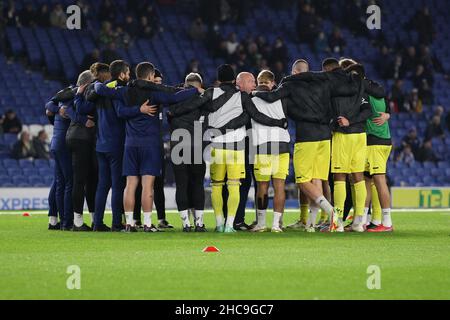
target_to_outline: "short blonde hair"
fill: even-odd
[[[271,82],[275,81],[275,77],[274,73],[269,70],[264,70],[260,72],[257,78],[258,83],[259,82],[266,81]]]

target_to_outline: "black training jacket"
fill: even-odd
[[[383,87],[376,83],[366,79],[362,80],[359,76],[352,74],[351,76],[357,88],[357,92],[353,95],[349,96],[332,97],[332,109],[333,113],[332,130],[335,132],[339,132],[347,134],[361,133],[365,133],[365,122],[372,114],[371,107],[366,95],[370,95],[376,98],[385,98],[385,91]],[[340,68],[328,73],[333,82],[338,82],[342,81],[350,76],[344,70]],[[339,116],[345,117],[349,121],[350,125],[347,127],[340,127],[337,122]]]
[[[291,102],[288,106],[288,117],[295,121],[296,125],[296,142],[309,142],[327,140],[331,139],[330,122],[332,118],[332,114],[331,101],[332,97],[353,95],[358,91],[351,77],[347,76],[341,81],[336,81],[326,73],[318,73],[306,72],[306,73],[285,77],[277,90],[270,92],[258,92],[254,95],[269,102],[273,102],[279,99],[286,98],[290,98]]]

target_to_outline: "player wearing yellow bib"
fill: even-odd
[[[368,196],[367,196],[364,214],[364,219],[367,223],[371,221],[366,221],[370,203],[372,203],[372,209],[371,222],[367,229],[368,232],[393,232],[391,216],[390,201],[390,195],[386,180],[387,163],[392,149],[392,141],[388,122],[390,118],[390,109],[384,98],[378,99],[371,96],[367,96],[372,110],[372,116],[366,121],[367,143],[367,158],[365,172],[366,187]],[[347,70],[353,71],[365,78],[364,68],[359,65],[353,65]]]
[[[252,142],[256,149],[254,168],[255,177],[257,182],[257,225],[250,231],[255,232],[262,232],[266,231],[266,212],[268,205],[268,190],[272,179],[274,191],[274,215],[272,227],[272,232],[278,233],[282,232],[280,221],[284,212],[285,202],[285,181],[289,173],[289,148],[290,136],[287,128],[273,127],[261,124],[252,119]],[[267,102],[255,96],[252,100],[258,110],[259,111],[275,119],[285,119],[287,111],[287,100],[279,100],[272,103]],[[275,85],[275,77],[273,73],[267,70],[263,70],[258,76],[257,80],[258,84],[257,91],[271,91]]]
[[[358,88],[358,93],[350,97],[340,97],[332,99],[333,111],[333,128],[332,151],[332,159],[331,170],[334,175],[334,206],[338,216],[338,225],[337,232],[344,232],[343,217],[345,198],[346,200],[346,177],[350,174],[353,184],[355,197],[354,201],[355,205],[354,208],[355,216],[351,228],[355,232],[365,232],[364,211],[367,194],[364,178],[367,152],[367,136],[365,130],[365,124],[367,119],[373,114],[369,103],[367,99],[367,94],[380,98],[384,98],[385,93],[383,88],[377,84],[361,78],[357,73],[351,72],[353,78]],[[335,59],[326,59],[322,67],[334,77],[338,78],[348,73],[344,68],[357,63],[348,59],[344,59],[339,62]]]

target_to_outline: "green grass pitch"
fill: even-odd
[[[310,234],[290,230],[282,234],[262,234],[238,233],[234,235],[209,233],[203,234],[185,234],[180,232],[180,222],[176,213],[170,213],[167,218],[178,227],[173,231],[157,234],[92,233],[52,232],[46,230],[48,217],[31,213],[30,218],[17,215],[0,215],[0,299],[369,299],[450,299],[450,212],[407,212],[393,214],[396,231],[392,234]],[[75,264],[81,269],[81,290],[70,290],[66,288],[67,267]],[[380,267],[381,290],[367,288],[368,268],[372,264]],[[205,246],[217,246],[220,253],[202,253]],[[297,217],[297,213],[287,213],[284,223],[292,223]],[[207,213],[205,222],[211,229],[214,224],[213,214]],[[253,219],[253,213],[249,212],[247,220]]]

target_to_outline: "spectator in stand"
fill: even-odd
[[[101,60],[105,63],[109,65],[110,64],[114,61],[122,59],[118,52],[116,50],[116,46],[115,42],[111,42],[106,49],[102,51],[101,55],[102,59]]]
[[[20,140],[19,140],[14,144],[12,152],[12,157],[15,159],[32,159],[35,155],[35,151],[31,142],[30,135],[27,131],[23,131],[20,136]]]
[[[32,3],[27,3],[20,13],[19,16],[19,21],[21,26],[26,27],[30,27],[35,25],[36,23],[36,19],[37,15]]]
[[[118,7],[109,0],[103,0],[99,8],[98,14],[97,18],[102,22],[108,21],[109,22],[115,22],[117,19],[116,8]]]
[[[136,21],[133,16],[134,15],[128,14],[127,14],[125,18],[125,19],[124,23],[122,27],[124,31],[128,33],[131,37],[131,38],[135,37],[138,33],[138,27]]]
[[[300,7],[296,22],[297,33],[299,41],[301,42],[310,44],[312,46],[314,42],[318,35],[320,28],[320,22],[318,18],[315,14],[314,8],[310,4],[305,2]]]
[[[391,109],[396,111],[397,112],[403,112],[408,111],[404,108],[405,100],[405,95],[403,91],[403,80],[399,79],[396,79],[392,87],[390,96],[389,97],[389,101],[390,99],[392,105]]]
[[[332,52],[336,54],[343,54],[346,44],[345,40],[344,40],[340,29],[339,28],[335,28],[332,34],[329,38],[329,48],[330,46]]]
[[[111,22],[107,21],[103,21],[101,29],[99,33],[98,40],[98,41],[102,46],[106,46],[113,42],[114,42],[115,38]]]
[[[405,73],[410,73],[415,72],[419,63],[419,60],[416,53],[416,48],[413,46],[409,46],[407,49],[405,54],[403,58],[403,68]]]
[[[380,50],[380,54],[379,55],[375,61],[376,71],[377,69],[380,75],[383,79],[388,79],[393,78],[392,75],[394,68],[394,62],[391,56],[391,54],[389,48],[385,45],[383,45]]]
[[[277,62],[276,62],[273,68],[273,72],[275,76],[275,81],[276,83],[280,83],[283,78],[287,75],[286,72],[283,62],[279,61]]]
[[[423,103],[419,96],[419,92],[417,88],[414,88],[409,95],[406,102],[404,106],[404,109],[409,112],[414,112],[421,113],[423,110]]]
[[[434,111],[433,116],[438,116],[442,121],[442,117],[444,113],[444,109],[443,106],[437,106]]]
[[[419,88],[418,96],[424,105],[430,105],[434,103],[434,96],[431,87],[426,79],[423,79],[422,82],[421,86]]]
[[[131,38],[129,34],[122,29],[122,27],[118,26],[115,31],[114,36],[115,34],[115,41],[118,46],[122,48],[126,48],[129,46],[131,42]]]
[[[409,146],[411,150],[416,158],[420,147],[420,141],[417,135],[417,131],[416,128],[411,128],[408,133],[402,140],[401,150]]]
[[[37,26],[46,28],[51,26],[50,19],[50,13],[49,8],[47,4],[43,4],[38,13],[37,12],[36,22]]]
[[[48,136],[45,130],[41,130],[38,134],[38,136],[33,139],[32,143],[35,154],[34,153],[34,158],[37,159],[45,159],[49,160],[50,159],[50,155],[48,141]]]
[[[5,114],[0,120],[0,124],[1,124],[3,129],[3,133],[10,133],[17,134],[21,132],[22,130],[22,124],[20,120],[17,116],[16,113],[12,110],[7,110]]]
[[[193,21],[190,27],[189,31],[189,35],[192,40],[201,41],[202,41],[206,38],[207,30],[205,25],[200,17],[199,17]]]
[[[407,27],[414,27],[417,31],[419,35],[419,42],[427,45],[432,43],[435,33],[433,24],[433,20],[430,14],[429,7],[424,7],[418,11],[409,23]]]
[[[401,162],[406,164],[410,164],[415,162],[415,158],[410,146],[406,146],[398,155],[396,161],[397,162]]]
[[[437,162],[441,160],[436,154],[433,149],[431,140],[426,140],[423,144],[419,151],[418,160],[418,161],[423,162],[431,161],[433,162]]]
[[[61,4],[56,4],[54,8],[50,14],[50,22],[51,26],[59,28],[66,28],[67,15],[66,15]]]
[[[5,15],[6,25],[7,26],[17,26],[19,22],[19,20],[15,5],[15,1],[11,0],[8,3],[8,4]]]
[[[138,27],[140,37],[149,39],[153,37],[155,34],[156,30],[153,29],[146,16],[141,16],[140,18],[139,25],[139,29]]]
[[[82,61],[80,69],[80,73],[86,70],[89,70],[91,66],[92,65],[97,62],[100,62],[100,52],[98,49],[94,49],[91,53],[86,54]]]
[[[318,55],[326,53],[330,53],[331,50],[330,49],[328,41],[326,34],[322,31],[323,32],[320,32],[315,42],[314,47],[314,51],[316,55]]]
[[[425,80],[429,83],[427,84],[433,85],[433,76],[429,69],[425,69],[424,65],[420,64],[418,64],[415,71],[414,75],[412,76],[412,80],[415,87],[420,88],[422,85],[424,80]]]
[[[392,64],[388,66],[388,72],[390,72],[388,78],[391,78],[396,80],[399,79],[403,79],[406,72],[404,63],[403,62],[403,58],[401,54],[397,53],[394,60],[390,63]],[[383,62],[382,61],[381,58],[379,61]]]
[[[147,5],[144,9],[140,16],[142,17],[144,16],[148,18],[148,23],[152,29],[153,35],[160,31],[162,31],[161,27],[160,29],[159,17],[157,13],[154,9],[152,5]]]
[[[237,50],[238,46],[239,46],[239,42],[238,42],[236,33],[231,33],[228,38],[226,42],[226,47],[228,55],[230,56],[234,55]]]
[[[444,139],[445,137],[445,133],[442,127],[441,122],[441,117],[437,115],[435,115],[430,122],[426,130],[425,135],[425,139],[426,141],[431,140],[434,138],[439,138]]]
[[[192,59],[187,67],[185,71],[186,76],[187,75],[191,73],[197,73],[201,75],[203,78],[203,73],[199,65],[199,61],[196,59]]]
[[[275,41],[271,56],[271,65],[273,65],[277,62],[279,61],[283,63],[284,64],[286,64],[288,60],[288,51],[286,46],[282,38],[278,37]]]

